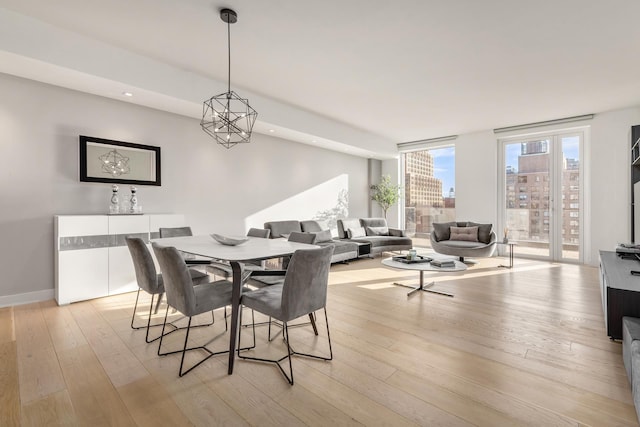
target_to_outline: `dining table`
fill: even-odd
[[[308,249],[319,248],[315,245],[292,242],[280,238],[276,239],[269,239],[253,237],[247,237],[243,243],[235,245],[229,245],[221,244],[209,235],[198,235],[194,236],[188,236],[152,239],[151,241],[163,246],[171,246],[184,253],[229,262],[232,269],[232,282],[231,329],[229,347],[228,373],[230,376],[233,372],[237,342],[243,283],[247,278],[244,274],[244,263],[250,261],[259,261],[291,255],[298,249]]]

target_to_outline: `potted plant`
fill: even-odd
[[[389,208],[398,202],[401,194],[401,186],[392,183],[389,175],[383,175],[379,184],[371,185],[370,189],[372,190],[371,199],[372,200],[377,202],[383,210],[385,219],[387,218],[387,212]]]

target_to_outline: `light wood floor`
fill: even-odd
[[[144,330],[132,331],[129,326],[135,293],[57,307],[54,301],[0,309],[0,426],[21,425],[150,425],[254,425],[269,426],[324,425],[519,426],[638,426],[621,355],[621,343],[610,341],[605,334],[596,268],[518,260],[513,270],[497,269],[502,259],[487,259],[463,273],[437,275],[437,288],[455,293],[454,298],[425,293],[406,298],[406,289],[390,284],[395,281],[417,281],[417,273],[383,268],[380,258],[331,267],[328,309],[334,352],[333,362],[294,358],[295,386],[289,386],[274,365],[237,361],[234,375],[226,375],[226,356],[212,358],[183,378],[178,378],[179,355],[156,357],[156,344],[144,344]],[[300,349],[326,350],[325,340],[315,339],[308,326],[292,329],[291,342]],[[214,327],[195,329],[193,342],[206,340],[225,331],[221,312]],[[282,339],[266,345],[266,327],[257,328],[259,350],[274,354],[282,350]],[[182,343],[182,332],[176,332],[167,342],[175,348]],[[229,338],[223,335],[211,347],[226,346]],[[250,337],[247,329],[242,340]]]

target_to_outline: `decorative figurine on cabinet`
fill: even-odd
[[[109,213],[112,214],[118,214],[120,211],[120,209],[118,193],[119,188],[118,185],[114,184],[113,186],[112,184],[112,193],[110,201]]]
[[[130,200],[129,213],[135,214],[136,213],[141,213],[141,206],[138,205],[138,199],[136,193],[137,193],[137,189],[134,185],[130,187],[131,193]]]

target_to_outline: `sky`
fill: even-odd
[[[443,196],[448,197],[451,186],[455,189],[455,148],[451,146],[435,149],[428,150],[434,159],[434,176],[443,182],[442,188]]]

